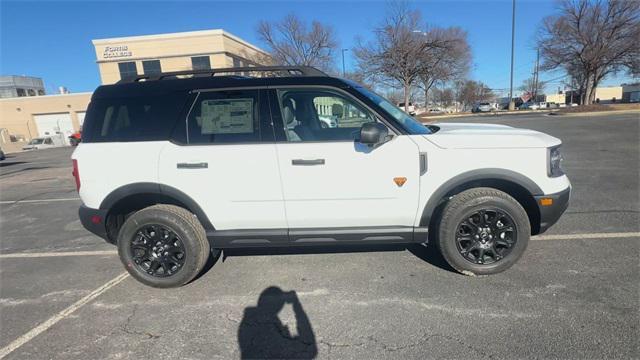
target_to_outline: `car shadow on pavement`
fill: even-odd
[[[0,162],[0,167],[7,167],[9,166],[23,164],[27,162],[21,161],[15,161],[5,160],[2,162]]]
[[[318,351],[315,335],[308,317],[303,308],[295,291],[284,291],[278,287],[272,286],[263,290],[258,299],[257,306],[246,307],[238,330],[238,341],[241,355],[241,359],[281,359],[285,358],[306,359],[316,358]],[[295,336],[289,327],[282,322],[278,315],[288,303],[292,308],[295,319]]]
[[[222,262],[228,257],[241,256],[276,255],[322,254],[343,253],[374,252],[408,251],[422,260],[434,266],[447,271],[456,272],[446,261],[439,252],[435,245],[429,246],[424,246],[420,244],[381,244],[377,245],[345,245],[323,246],[287,247],[254,248],[234,249],[224,249]]]
[[[428,246],[424,246],[419,244],[413,244],[406,247],[407,250],[417,257],[426,262],[441,269],[452,272],[457,273],[446,261],[442,256],[438,250],[435,245]]]

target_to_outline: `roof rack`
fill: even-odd
[[[155,75],[141,75],[128,79],[123,79],[117,82],[120,83],[126,83],[166,79],[184,75],[203,76],[209,76],[213,77],[217,74],[230,73],[255,72],[265,72],[280,73],[289,76],[310,76],[327,77],[327,74],[313,67],[307,66],[256,66],[254,67],[240,67],[224,68],[200,70],[191,70],[168,72]]]

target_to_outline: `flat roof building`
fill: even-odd
[[[141,74],[152,75],[164,72],[246,66],[254,65],[266,54],[263,50],[221,29],[151,35],[123,37],[93,40],[100,75],[102,84],[111,84],[123,79],[131,78]]]
[[[10,75],[6,76],[0,76],[0,98],[12,98],[16,97],[39,96],[45,95],[44,83],[42,79],[37,77]]]

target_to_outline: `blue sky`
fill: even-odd
[[[0,0],[0,73],[4,75],[32,75],[44,78],[48,93],[60,86],[67,86],[72,92],[91,91],[100,83],[91,39],[221,28],[259,46],[263,46],[256,37],[255,27],[260,20],[277,20],[287,13],[293,13],[308,21],[315,19],[332,26],[337,34],[341,49],[354,46],[356,35],[366,39],[371,36],[371,29],[384,18],[387,5],[384,1],[246,1],[224,2],[110,1],[106,2],[84,1],[59,2],[55,1],[41,1],[33,2]],[[423,1],[411,2],[412,6],[421,11],[426,23],[439,26],[460,26],[468,31],[474,62],[471,78],[483,81],[494,89],[509,88],[509,76],[511,16],[511,1]],[[534,48],[536,29],[544,17],[555,12],[554,1],[516,1],[516,50],[514,87],[519,86],[524,79],[530,76],[535,60]],[[543,73],[541,79],[559,78],[563,73]],[[348,51],[346,52],[347,70],[355,64]],[[616,84],[627,79],[622,77],[607,80],[604,84]],[[559,83],[550,86],[555,90]]]

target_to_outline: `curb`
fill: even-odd
[[[572,117],[577,116],[596,116],[612,114],[627,114],[636,113],[640,114],[640,109],[629,109],[625,110],[616,110],[600,111],[584,112],[580,112],[560,113],[556,115]]]

